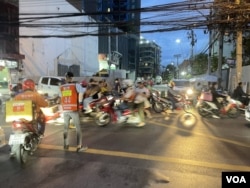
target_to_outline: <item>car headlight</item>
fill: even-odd
[[[2,94],[0,92],[0,97],[2,97]]]
[[[193,94],[193,90],[192,89],[188,89],[186,93],[188,94],[186,95],[192,95]]]

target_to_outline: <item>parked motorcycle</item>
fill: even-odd
[[[232,97],[227,96],[227,98],[225,101],[223,98],[219,98],[217,99],[220,104],[221,102],[222,106],[220,110],[217,106],[217,105],[212,102],[211,94],[203,92],[200,97],[196,106],[199,114],[203,117],[212,117],[213,115],[220,116],[227,116],[231,118],[237,118],[240,114],[237,105],[236,101],[231,98]],[[204,95],[209,95],[208,100],[206,96],[205,98]],[[226,110],[224,109],[229,108]]]
[[[95,119],[95,123],[99,126],[103,126],[107,125],[111,122],[121,124],[127,124],[125,123],[132,124],[136,124],[140,123],[140,120],[136,110],[134,111],[129,109],[126,105],[125,103],[121,103],[118,105],[116,105],[116,100],[114,97],[110,97],[108,101],[99,106],[100,111],[99,112],[96,116]]]

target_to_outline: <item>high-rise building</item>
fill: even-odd
[[[109,32],[109,39],[108,36],[100,36],[99,41],[99,52],[108,54],[112,51],[117,51],[122,54],[122,58],[120,59],[120,63],[119,68],[131,71],[137,71],[139,59],[138,54],[138,49],[140,29],[140,12],[136,11],[135,10],[140,8],[141,4],[140,0],[134,1],[136,0],[98,0],[98,12],[106,14],[99,14],[98,20],[106,23],[110,23],[109,28],[105,28],[100,30],[100,34]],[[125,34],[118,34],[120,35],[112,34],[119,32]]]
[[[83,10],[100,23],[99,30],[99,54],[105,54],[109,55],[114,51],[116,51],[123,55],[119,62],[118,69],[124,69],[130,71],[137,71],[139,59],[138,52],[139,47],[140,23],[140,13],[138,10],[141,6],[141,1],[139,0],[82,0],[82,4],[78,2],[78,7]],[[75,1],[68,0],[73,6]]]
[[[138,77],[142,77],[145,79],[151,78],[155,78],[156,76],[161,74],[160,71],[161,53],[161,47],[156,44],[156,43],[152,41],[148,41],[148,40],[142,37],[140,38],[139,53],[139,59],[140,57],[139,65],[138,69],[139,67]]]

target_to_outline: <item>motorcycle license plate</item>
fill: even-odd
[[[24,144],[25,138],[26,135],[24,134],[11,134],[9,140],[9,145],[22,144]]]

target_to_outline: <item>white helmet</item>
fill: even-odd
[[[135,84],[134,83],[131,79],[127,79],[122,81],[122,87],[124,88],[131,87]]]

